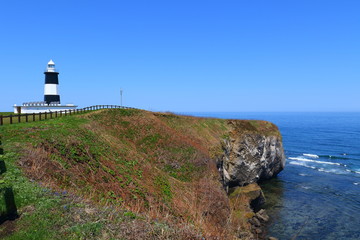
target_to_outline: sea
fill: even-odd
[[[360,239],[360,112],[352,113],[312,113],[217,113],[182,113],[189,115],[205,117],[213,117],[229,119],[253,119],[270,121],[278,126],[282,135],[286,158],[286,167],[276,178],[260,183],[266,198],[266,203],[264,207],[271,219],[267,225],[267,234],[281,240],[290,239],[314,239],[318,240],[335,239]]]

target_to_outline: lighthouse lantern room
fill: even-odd
[[[44,73],[45,75],[44,99],[44,101],[30,102],[24,103],[20,106],[14,105],[14,113],[29,113],[50,112],[70,110],[76,109],[77,106],[73,104],[69,104],[63,105],[60,104],[60,97],[58,89],[59,83],[58,77],[59,73],[55,67],[55,63],[51,60],[47,63],[47,67]]]

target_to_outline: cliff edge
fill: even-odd
[[[263,121],[230,120],[184,116],[167,113],[157,113],[133,109],[107,109],[93,112],[37,122],[8,125],[0,127],[3,142],[4,156],[7,168],[3,182],[11,182],[14,187],[15,200],[20,217],[15,225],[23,227],[2,234],[0,229],[0,236],[11,239],[25,239],[36,233],[36,239],[112,239],[261,239],[261,225],[268,217],[262,212],[254,212],[254,204],[263,202],[263,195],[257,181],[275,176],[283,169],[285,160],[279,131],[274,124]],[[35,233],[34,229],[42,229]]]

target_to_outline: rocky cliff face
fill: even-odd
[[[231,127],[230,134],[223,141],[223,147],[224,153],[218,160],[218,168],[222,177],[223,183],[226,188],[240,186],[242,186],[259,181],[259,180],[268,179],[277,175],[285,167],[285,156],[280,133],[275,125],[271,123],[263,121],[250,121],[232,120],[228,122]]]

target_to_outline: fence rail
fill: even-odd
[[[13,114],[5,116],[0,115],[0,126],[6,124],[11,124],[24,122],[28,122],[41,121],[41,120],[55,118],[64,116],[71,115],[88,112],[91,111],[103,109],[111,109],[115,108],[122,109],[134,109],[136,108],[114,105],[93,105],[95,106],[86,107],[81,109],[67,110],[62,111],[46,112],[35,113],[17,114]]]

